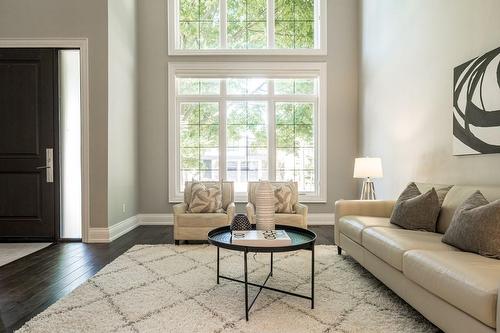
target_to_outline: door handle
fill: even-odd
[[[53,148],[47,148],[46,151],[46,164],[47,165],[43,166],[36,167],[37,170],[45,169],[46,171],[46,179],[47,183],[53,183]]]

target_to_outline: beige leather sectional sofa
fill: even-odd
[[[446,332],[500,332],[500,307],[498,290],[500,286],[500,260],[487,258],[476,254],[464,252],[440,242],[450,223],[455,209],[475,191],[479,189],[490,202],[500,198],[500,187],[468,186],[454,186],[447,194],[438,220],[436,233],[419,231],[405,230],[388,223],[395,201],[363,201],[355,200],[337,201],[336,208],[335,241],[340,248],[353,258],[433,323]],[[422,193],[434,186],[441,187],[445,185],[417,184]]]

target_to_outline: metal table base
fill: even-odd
[[[311,252],[311,295],[309,296],[295,293],[288,291],[266,286],[266,284],[270,277],[273,276],[273,252],[270,252],[270,271],[263,284],[257,284],[248,281],[248,248],[244,252],[244,281],[221,275],[220,274],[220,248],[217,246],[217,284],[220,284],[220,278],[235,282],[242,283],[245,285],[245,317],[247,322],[249,319],[249,312],[263,289],[269,290],[285,294],[310,300],[311,302],[311,309],[314,309],[314,244],[309,249]],[[259,290],[249,306],[248,291],[248,286],[259,287]]]

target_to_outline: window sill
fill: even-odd
[[[188,50],[174,49],[169,51],[169,56],[190,56],[211,55],[215,56],[226,55],[230,56],[239,55],[243,55],[282,56],[327,56],[327,49],[250,49],[243,49],[239,50],[235,49],[215,49],[193,50]]]

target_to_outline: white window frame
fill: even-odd
[[[220,38],[221,48],[215,49],[201,49],[187,50],[179,48],[179,16],[178,14],[179,10],[178,6],[179,0],[167,0],[168,4],[168,54],[173,56],[178,55],[282,55],[327,55],[327,0],[315,0],[315,43],[318,47],[310,49],[276,49],[273,44],[274,38],[274,0],[268,0],[267,27],[268,48],[262,49],[232,49],[226,48],[226,37],[227,31],[226,27],[227,21],[227,11],[226,0],[219,0],[220,16]]]
[[[315,147],[318,160],[315,171],[316,193],[299,193],[301,202],[320,203],[325,203],[327,198],[327,94],[326,63],[321,62],[307,63],[286,63],[286,70],[280,62],[230,62],[224,63],[218,62],[203,63],[169,62],[168,67],[167,79],[168,85],[168,137],[169,203],[183,202],[184,195],[180,190],[180,152],[178,148],[180,144],[180,115],[176,89],[176,76],[183,76],[199,77],[204,75],[209,76],[216,76],[220,78],[244,75],[262,77],[268,76],[275,77],[304,77],[317,76],[319,81],[316,102],[315,125]],[[268,148],[270,152],[269,169],[269,177],[273,180],[275,173],[275,162],[274,131],[270,131],[269,144]],[[225,159],[226,149],[221,149],[219,172],[219,177],[224,177],[226,167]],[[219,140],[219,147],[225,147],[226,133],[224,124],[220,123]],[[247,193],[235,193],[235,202],[247,202]],[[269,126],[274,126],[274,111],[269,109],[270,119]],[[220,117],[225,117],[225,105],[221,102]],[[223,100],[220,96],[214,96],[210,99],[216,101]]]

